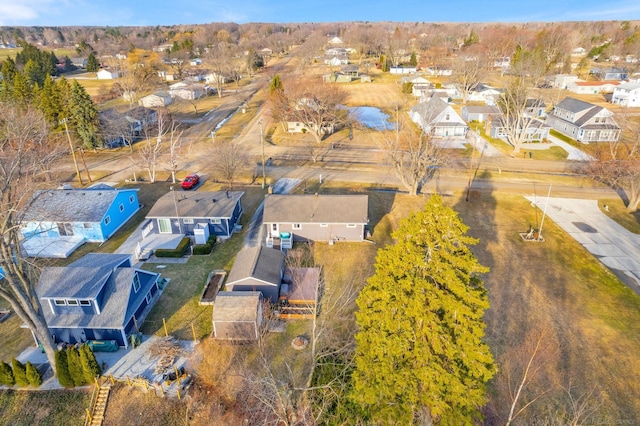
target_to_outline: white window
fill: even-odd
[[[192,224],[194,223],[194,219],[192,218],[183,218],[183,223],[186,224]]]
[[[66,302],[68,306],[78,306],[79,304],[79,303],[77,299],[67,299]]]
[[[292,227],[292,229],[298,230],[302,228],[301,224],[293,224]]]
[[[123,204],[121,203],[120,202],[119,207],[120,212],[123,212],[124,210],[125,209]]]
[[[66,304],[66,300],[62,299],[54,299],[54,305],[59,306],[65,306]]]
[[[152,298],[151,293],[150,291],[145,297],[145,300],[148,305],[150,303]]]
[[[221,219],[219,218],[211,218],[210,220],[210,224],[221,224]]]
[[[105,217],[104,222],[105,225],[109,225],[111,221],[110,216],[106,216],[108,217]]]
[[[328,224],[324,223],[319,224],[319,226],[323,228],[329,227],[328,226]]]
[[[139,276],[136,274],[135,273],[133,280],[133,284],[134,292],[138,292],[141,286]]]
[[[80,306],[91,306],[91,301],[89,300],[79,300]]]
[[[135,198],[132,194],[129,198],[129,202],[132,203],[135,201]]]
[[[158,224],[160,234],[161,233],[171,233],[171,226],[170,219],[158,219]]]
[[[356,224],[347,224],[347,228],[356,228]]]

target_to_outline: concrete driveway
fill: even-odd
[[[549,198],[547,204],[547,198],[537,198],[529,196],[527,199],[544,211],[546,205],[546,216],[560,226],[571,236],[582,245],[631,288],[640,295],[640,235],[633,234],[605,215],[598,206],[597,200],[587,200],[567,198]]]

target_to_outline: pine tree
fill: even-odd
[[[412,52],[410,58],[410,65],[414,67],[417,66],[417,57],[415,52]]]
[[[26,375],[29,385],[36,387],[39,387],[42,383],[42,378],[40,374],[40,373],[35,366],[28,361],[27,360],[26,367]]]
[[[47,76],[41,89],[37,91],[34,91],[34,98],[37,102],[37,108],[43,113],[49,124],[52,128],[56,128],[59,126],[61,107],[59,92],[58,88],[54,80],[49,76]]]
[[[15,384],[15,380],[11,366],[7,363],[3,361],[0,361],[0,384],[7,386],[12,386]]]
[[[21,73],[17,73],[14,77],[13,82],[13,86],[12,91],[10,95],[10,99],[14,102],[19,105],[27,105],[31,101],[32,95],[32,89],[31,85],[26,77]]]
[[[29,384],[26,373],[26,369],[24,365],[19,361],[13,357],[12,362],[12,369],[15,380],[16,385],[22,387],[28,386]]]
[[[71,346],[72,347],[67,348],[67,361],[69,374],[73,382],[74,386],[81,386],[87,384],[83,371],[79,351],[75,347]]]
[[[423,211],[415,213],[401,222],[398,229],[392,234],[397,243],[379,250],[376,262],[376,271],[358,297],[356,319],[359,326],[356,343],[353,397],[376,422],[410,424],[419,419],[429,419],[446,424],[471,424],[480,417],[478,409],[485,403],[485,384],[495,373],[492,355],[483,340],[484,330],[483,315],[489,305],[483,283],[476,274],[489,271],[479,263],[468,247],[478,241],[464,234],[468,229],[453,210],[443,206],[440,197],[432,196]]]
[[[85,344],[80,347],[80,356],[82,365],[83,373],[87,382],[92,383],[96,377],[99,377],[101,373],[101,369],[95,357],[95,354],[91,350],[88,345]]]
[[[68,365],[67,354],[65,350],[60,350],[55,353],[55,360],[57,377],[60,385],[66,388],[70,388],[74,387],[74,383],[69,371]]]
[[[282,82],[279,74],[275,74],[270,83],[270,95],[273,95],[280,94],[284,91]]]
[[[77,80],[74,80],[71,86],[70,119],[70,124],[75,130],[82,144],[86,148],[96,148],[98,145],[98,112],[91,98]]]
[[[88,57],[87,60],[87,64],[86,68],[88,72],[96,72],[100,69],[100,64],[96,57],[94,52],[91,52]]]

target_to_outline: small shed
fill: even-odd
[[[250,291],[238,291],[230,292],[227,291],[218,293],[213,311],[212,322],[213,320],[213,335],[215,339],[235,341],[254,341],[258,339],[260,329],[262,322],[262,314],[261,293]]]

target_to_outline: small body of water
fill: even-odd
[[[384,113],[379,108],[363,106],[364,107],[349,107],[349,116],[369,128],[377,130],[390,130],[395,129],[396,124],[388,121],[390,115]]]

